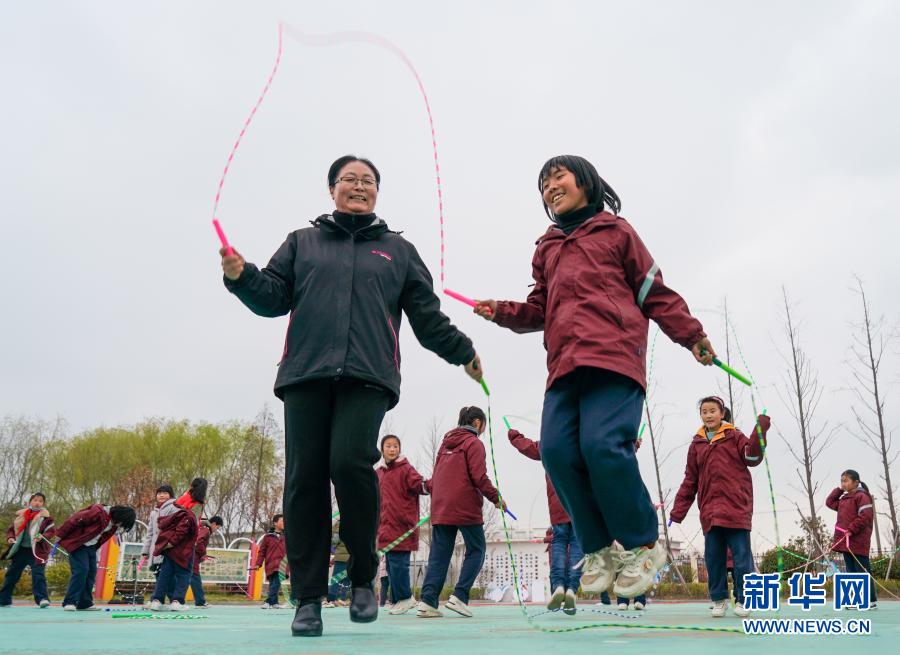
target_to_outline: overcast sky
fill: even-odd
[[[769,449],[783,536],[796,531],[794,467],[783,441],[797,434],[775,392],[784,365],[775,347],[785,348],[780,293],[784,284],[793,300],[804,346],[826,389],[816,422],[846,426],[817,465],[821,503],[848,465],[876,485],[880,460],[854,437],[847,355],[851,323],[861,314],[852,274],[862,277],[876,314],[899,320],[896,193],[900,186],[900,6],[891,2],[357,2],[335,3],[116,2],[6,3],[0,11],[0,125],[0,238],[5,266],[0,281],[0,414],[66,417],[73,432],[160,416],[204,421],[251,420],[265,402],[282,412],[271,392],[287,320],[256,318],[223,288],[211,215],[216,185],[233,142],[273,65],[279,19],[309,34],[364,29],[389,38],[415,62],[431,99],[440,149],[447,236],[447,286],[469,296],[520,299],[527,294],[534,241],[546,228],[535,179],[547,157],[570,152],[588,157],[623,200],[622,214],[636,227],[672,286],[684,296],[722,353],[725,326],[718,312],[726,296],[746,360],[759,383],[761,401],[780,429]],[[437,205],[428,122],[415,80],[396,56],[366,43],[315,49],[286,38],[280,71],[233,163],[218,214],[232,242],[250,260],[263,266],[288,233],[332,208],[324,179],[331,160],[350,151],[374,159],[384,178],[376,212],[416,245],[437,279],[439,250]],[[443,309],[475,341],[491,386],[494,413],[526,416],[515,425],[536,438],[546,370],[540,335],[519,336],[477,319],[460,303],[446,301]],[[420,346],[403,323],[403,399],[386,419],[414,462],[432,416],[448,431],[460,406],[484,403],[479,386]],[[678,488],[689,441],[699,424],[696,399],[723,390],[724,373],[696,365],[686,351],[659,337],[651,388],[664,420],[663,451],[676,450],[662,469],[665,488]],[[509,447],[499,418],[495,424],[502,491],[523,525],[547,525],[542,470]],[[754,470],[756,549],[774,536],[765,470]],[[888,423],[900,421],[897,347],[883,361]],[[647,481],[655,491],[650,447],[638,455]],[[749,396],[737,416],[739,425],[753,425]],[[699,525],[695,508],[683,528],[690,537]]]

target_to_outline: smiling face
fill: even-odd
[[[724,416],[722,408],[715,402],[704,402],[700,408],[701,419],[704,425],[707,430],[718,430],[722,423]]]
[[[329,189],[337,211],[355,214],[368,214],[374,212],[378,191],[374,171],[366,164],[360,161],[351,161],[340,169],[334,186]]]
[[[45,503],[45,498],[41,495],[36,495],[30,499],[29,503],[30,509],[37,510],[43,508]]]
[[[162,491],[158,491],[156,494],[156,500],[158,504],[162,504],[171,498],[171,496],[168,492]]]
[[[578,187],[574,173],[563,167],[554,167],[542,181],[542,198],[547,207],[557,216],[585,207],[588,203],[585,191]]]

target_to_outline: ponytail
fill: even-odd
[[[208,482],[205,478],[197,477],[192,480],[190,486],[188,493],[193,501],[203,504],[206,502],[206,497],[208,486]]]
[[[474,420],[480,420],[483,426],[486,422],[486,416],[483,410],[475,406],[471,406],[469,407],[463,407],[460,411],[458,421],[458,426],[463,427],[474,427]]]
[[[860,480],[859,473],[855,470],[851,469],[847,469],[840,475],[844,476],[845,475],[852,480],[858,483],[859,487],[863,489],[865,492],[871,496],[871,492],[866,484]]]

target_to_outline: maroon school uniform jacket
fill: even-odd
[[[562,524],[571,522],[570,518],[563,507],[557,495],[549,477],[545,475],[550,518],[552,525]],[[539,443],[529,439],[517,430],[510,429],[508,433],[508,437],[512,445],[520,452],[530,459],[540,461]]]
[[[383,462],[376,468],[381,494],[381,507],[380,520],[377,538],[377,546],[380,550],[415,526],[419,519],[419,496],[428,494],[423,478],[403,455],[389,464]],[[418,550],[418,540],[419,532],[417,528],[411,535],[392,549],[397,552],[410,552]]]
[[[211,533],[209,525],[204,522],[198,527],[197,536],[194,548],[193,573],[199,574],[201,562],[206,558],[208,545]]]
[[[706,335],[699,321],[692,317],[684,300],[665,285],[659,268],[631,225],[622,218],[604,211],[589,219],[568,235],[554,225],[538,240],[532,263],[534,286],[525,303],[506,301],[498,302],[495,323],[521,333],[544,330],[544,344],[547,351],[548,389],[558,379],[580,367],[601,368],[629,377],[645,387],[645,359],[649,319],[653,319],[672,340],[688,349]]]
[[[71,553],[86,543],[99,535],[99,539],[95,545],[98,548],[114,535],[114,530],[105,530],[110,522],[110,515],[102,504],[94,504],[71,515],[57,530],[56,535],[59,539],[59,545],[66,553]]]
[[[3,548],[3,555],[0,555],[0,559],[12,559],[21,546],[25,532],[29,536],[32,553],[39,565],[47,562],[51,548],[51,539],[56,535],[56,527],[48,509],[42,508],[31,519],[28,524],[24,526],[26,510],[22,508],[16,512],[13,523],[6,532],[7,539],[15,539],[14,543]]]
[[[286,550],[284,534],[276,532],[268,532],[263,538],[260,544],[254,566],[259,567],[265,561],[265,576],[268,578],[277,573],[282,560],[285,556]]]
[[[154,554],[167,556],[180,566],[186,568],[190,567],[196,541],[198,527],[196,519],[192,512],[177,505],[179,510],[167,516],[159,517],[158,523],[159,533],[155,543]]]
[[[752,529],[753,495],[752,478],[747,468],[757,466],[762,462],[762,451],[760,437],[754,425],[752,437],[748,438],[731,424],[723,423],[712,439],[708,441],[703,426],[698,430],[689,448],[684,479],[677,494],[670,518],[680,524],[697,497],[702,528],[704,533],[717,526],[721,527],[748,530]],[[764,436],[770,425],[770,418],[761,414],[758,420]]]
[[[826,500],[826,505],[831,509],[837,511],[836,527],[833,539],[833,550],[840,552],[849,552],[856,555],[869,556],[874,516],[872,497],[860,486],[854,493],[848,493],[839,488],[833,490]],[[847,534],[849,534],[849,550],[847,540]]]
[[[499,501],[499,492],[487,476],[485,448],[474,429],[459,426],[445,435],[437,456],[432,478],[426,482],[426,488],[432,494],[431,511],[431,525],[483,525],[482,497],[495,504]]]

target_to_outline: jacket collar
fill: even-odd
[[[615,224],[619,217],[606,211],[601,211],[594,216],[583,223],[568,235],[560,228],[556,225],[549,226],[546,232],[538,239],[537,243],[554,240],[564,240],[567,238],[577,238],[592,233],[597,230],[606,228]]]
[[[407,459],[405,455],[402,454],[390,464],[386,463],[383,458],[380,460],[376,466],[376,468],[382,468],[388,470],[395,468],[403,464],[407,463]]]
[[[371,224],[361,228],[352,234],[336,222],[332,214],[323,214],[310,223],[315,227],[329,232],[358,238],[368,240],[372,240],[376,239],[383,234],[391,231],[384,220],[376,216]]]
[[[723,421],[723,422],[715,434],[712,439],[708,440],[707,438],[705,426],[701,425],[694,437],[694,440],[701,440],[704,442],[714,443],[726,438],[726,432],[730,430],[734,430],[734,426],[731,424]]]

